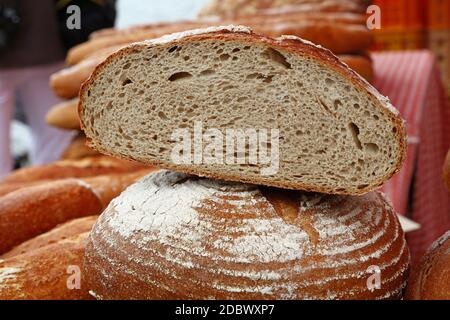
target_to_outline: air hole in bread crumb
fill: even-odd
[[[175,47],[171,47],[168,51],[170,53],[171,53],[175,52],[178,48],[178,46],[173,46]]]
[[[348,127],[352,136],[354,142],[358,149],[362,150],[362,144],[360,140],[359,139],[360,130],[358,126],[354,123],[350,123]]]
[[[168,120],[168,118],[164,112],[160,111],[158,114],[158,117],[162,119],[163,120]]]
[[[133,81],[131,79],[127,78],[125,78],[122,82],[122,86],[125,86],[133,83]]]
[[[212,75],[216,73],[216,71],[212,69],[208,69],[203,71],[200,73],[200,76],[208,76]]]
[[[231,56],[228,54],[223,54],[220,56],[220,60],[223,61],[227,61]]]
[[[172,82],[173,82],[185,79],[193,77],[192,76],[192,74],[188,72],[179,72],[170,76],[168,80]]]
[[[268,49],[264,51],[263,55],[267,58],[271,59],[274,62],[282,66],[287,69],[291,69],[292,68],[290,63],[288,63],[286,58],[283,54],[276,50],[272,48],[268,48]]]
[[[369,143],[365,144],[365,147],[368,152],[371,153],[375,154],[379,152],[379,146],[377,144],[373,143]]]

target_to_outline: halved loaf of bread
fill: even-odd
[[[340,194],[363,194],[377,188],[399,170],[405,157],[406,142],[404,122],[390,103],[369,84],[337,59],[331,52],[295,37],[270,38],[256,34],[246,27],[227,26],[190,31],[131,45],[116,52],[99,65],[81,89],[79,109],[81,124],[91,146],[104,153],[177,171],[215,178],[286,188]],[[247,141],[244,150],[233,148],[224,140],[223,150],[215,149],[215,160],[232,156],[246,160],[257,144],[258,161],[269,148],[271,163],[246,161],[234,164],[230,161],[208,161],[207,152],[198,152],[199,138],[194,128],[202,123],[200,137],[212,132],[219,133],[250,131],[259,133],[257,143]],[[180,142],[173,134],[183,131],[189,134],[193,147],[178,154],[186,160],[194,152],[195,161],[174,162],[174,153]],[[269,173],[268,166],[275,170]]]

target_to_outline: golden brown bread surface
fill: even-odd
[[[63,102],[52,107],[49,111],[46,116],[46,122],[50,125],[61,129],[72,130],[79,129],[79,120],[76,114],[78,99],[73,99],[68,101]],[[75,77],[71,76],[70,79],[70,85],[81,83],[88,78],[90,74],[86,74],[86,79],[78,76]],[[77,90],[72,92],[69,97],[71,98],[77,95],[79,90],[80,86],[78,86]],[[55,92],[57,95],[61,95]]]
[[[14,191],[0,198],[0,254],[7,252],[12,248],[30,239],[50,230],[60,224],[73,219],[100,214],[112,199],[120,194],[125,188],[150,171],[145,170],[123,175],[100,176],[95,178],[79,179],[65,179],[44,183]]]
[[[393,209],[380,193],[372,193],[361,197],[324,195],[274,189],[205,179],[167,171],[161,171],[139,181],[112,202],[99,219],[91,232],[86,250],[84,272],[87,276],[88,287],[98,299],[375,299],[397,299],[401,297],[408,273],[409,255],[403,232]],[[381,286],[377,289],[367,284],[372,284],[373,266],[379,267]]]
[[[81,133],[78,137],[76,137],[63,153],[60,160],[78,160],[92,157],[101,156],[100,153],[87,146],[86,141],[86,137]],[[79,117],[77,112],[76,117],[79,124]],[[76,110],[76,105],[75,108]]]
[[[4,260],[0,260],[0,300],[87,300],[91,299],[85,286],[84,275],[78,272],[82,262],[86,240],[88,233],[83,233],[33,251]]]
[[[0,256],[0,259],[5,260],[19,255],[28,254],[33,251],[59,242],[80,234],[89,233],[91,230],[93,225],[99,216],[90,216],[73,220],[58,226],[46,233],[40,235],[17,246],[10,251]]]
[[[290,11],[311,12],[309,11],[318,12],[322,11],[327,12],[355,12],[364,13],[370,1],[360,0],[267,0],[263,1],[259,0],[211,0],[201,11],[199,15],[202,16],[211,16],[230,17],[244,15],[260,14],[269,11]]]
[[[424,256],[421,261],[420,265],[413,272],[409,281],[405,298],[409,300],[450,300],[450,231],[449,231],[435,242]]]
[[[444,163],[443,174],[444,178],[444,182],[445,182],[450,192],[450,149],[447,155],[446,159]]]
[[[107,156],[102,156],[100,157],[95,157],[78,160],[66,160],[58,161],[54,163],[40,166],[29,167],[17,170],[9,175],[0,182],[0,186],[12,183],[26,183],[41,180],[52,180],[68,178],[80,178],[101,175],[127,173],[146,168],[142,164],[118,159]]]

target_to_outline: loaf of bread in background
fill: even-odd
[[[346,54],[338,56],[341,61],[364,78],[369,82],[372,83],[374,79],[375,74],[373,66],[373,62],[369,55],[365,54],[358,55],[356,54]]]
[[[450,231],[445,234],[432,245],[422,259],[419,266],[416,267],[411,276],[408,285],[405,298],[409,300],[450,300]]]
[[[388,201],[379,193],[371,193],[360,197],[324,195],[275,189],[206,179],[162,170],[139,181],[114,200],[99,218],[90,235],[86,251],[84,270],[88,287],[98,299],[197,299],[218,299],[258,300],[265,299],[400,299],[407,280],[409,264],[408,248],[397,217]],[[373,275],[380,272],[378,279]]]
[[[350,12],[365,13],[367,8],[371,1],[363,0],[267,0],[263,1],[259,0],[210,0],[200,12],[199,16],[202,17],[208,16],[231,17],[246,15],[251,15],[264,13],[268,11],[274,11],[281,12],[286,11],[290,12],[294,11],[301,12]]]
[[[15,256],[4,260],[0,260],[0,300],[88,300],[92,298],[89,294],[84,281],[85,275],[80,272],[81,267],[84,254],[85,244],[89,233],[82,233],[29,252],[25,254]]]
[[[61,156],[61,160],[78,160],[92,157],[101,156],[100,153],[87,146],[86,141],[86,137],[80,133],[72,142],[66,149]],[[76,114],[77,119],[79,119],[78,114]]]
[[[41,180],[52,180],[68,178],[78,178],[102,175],[127,173],[143,169],[147,167],[137,162],[126,161],[106,156],[86,158],[79,160],[64,160],[45,165],[29,167],[17,170],[6,177],[0,182],[0,186],[7,184],[28,183]]]
[[[444,182],[445,182],[450,192],[450,149],[447,155],[446,159],[444,163],[443,174],[444,178]]]
[[[80,125],[79,120],[77,116],[77,108],[78,100],[77,98],[62,102],[50,108],[46,116],[46,122],[51,126],[62,129],[69,130],[74,130],[78,129]],[[70,97],[68,98],[76,97],[80,88],[79,84],[86,80],[90,74],[87,74],[85,79],[70,75],[71,82],[64,85],[68,85],[71,87],[78,86],[76,91],[69,88],[63,90],[71,91],[70,95],[64,96],[55,91],[55,95],[56,94],[62,97]],[[60,88],[56,90],[61,90]]]
[[[41,234],[50,230],[60,224],[77,218],[95,215],[99,215],[112,199],[118,196],[124,189],[151,170],[148,169],[128,174],[105,176],[81,179],[68,179],[58,180],[20,189],[10,193],[0,198],[0,254],[3,254],[18,245]]]
[[[15,247],[8,252],[0,256],[0,259],[5,260],[17,256],[30,253],[35,250],[45,247],[80,234],[91,232],[92,227],[98,218],[98,216],[89,216],[72,220],[66,223],[62,224],[47,232],[29,240]]]
[[[159,37],[168,34],[192,29],[231,24],[238,25],[246,25],[254,29],[254,31],[272,37],[278,37],[284,35],[295,35],[327,48],[337,54],[360,52],[366,50],[373,43],[373,35],[364,24],[358,24],[352,19],[348,22],[349,18],[334,16],[329,17],[325,15],[319,20],[315,15],[311,20],[304,15],[298,18],[290,15],[286,18],[276,15],[270,15],[262,17],[255,17],[216,21],[198,21],[178,23],[160,28],[147,28],[135,29],[131,32],[125,32],[92,39],[69,50],[67,57],[67,63],[71,65],[79,63],[98,50],[103,50],[109,47],[118,46]],[[58,77],[64,74],[59,73],[51,79],[54,87],[61,81]],[[81,76],[86,76],[78,70],[70,70],[66,71]],[[68,88],[67,84],[62,90],[54,90],[58,93],[64,92],[64,88]],[[91,60],[86,60],[85,64],[93,64]]]

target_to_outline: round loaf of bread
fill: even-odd
[[[450,300],[450,230],[434,243],[422,259],[420,265],[414,271],[409,282],[406,297],[409,300]]]
[[[114,200],[98,220],[91,233],[85,254],[84,271],[91,294],[100,299],[330,299],[392,299],[401,298],[409,267],[409,253],[399,222],[390,205],[380,193],[371,193],[362,197],[325,195],[283,190],[205,179],[167,171],[161,171],[143,179],[130,187],[119,197]]]

